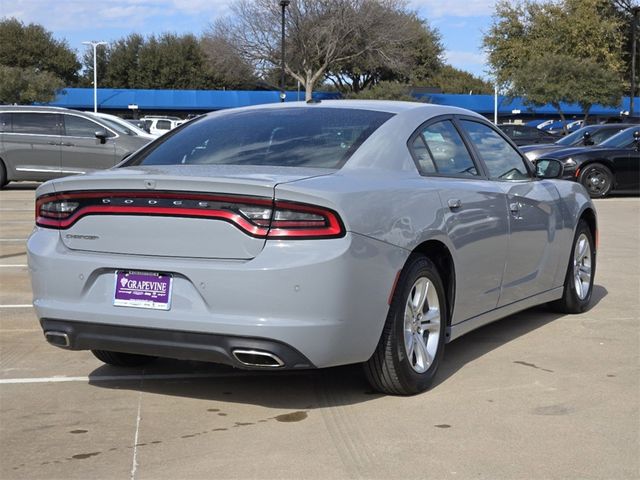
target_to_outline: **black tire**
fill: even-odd
[[[615,180],[613,174],[609,168],[602,164],[598,163],[593,163],[585,167],[580,174],[579,181],[587,190],[591,198],[604,198],[611,192]]]
[[[103,362],[110,365],[124,367],[135,367],[145,365],[155,360],[158,357],[126,353],[98,350],[92,350],[93,355]]]
[[[581,313],[587,310],[591,300],[596,269],[596,255],[593,237],[591,232],[587,224],[584,220],[580,220],[573,240],[569,262],[565,278],[563,295],[562,298],[549,304],[552,310],[561,313],[569,313],[574,314]],[[585,238],[588,243],[589,251],[588,257],[590,276],[588,283],[588,291],[579,293],[575,276],[577,272],[576,270],[576,249],[581,238]],[[583,269],[585,265],[587,256],[579,261]]]
[[[6,169],[1,159],[0,161],[0,189],[1,189],[6,185],[7,181]]]
[[[441,278],[434,264],[426,257],[417,255],[410,257],[399,278],[382,334],[374,354],[364,365],[365,374],[369,382],[374,389],[383,393],[398,395],[410,395],[426,391],[433,381],[444,351],[445,332],[447,324],[447,312],[445,292]],[[417,282],[424,277],[435,290],[435,296],[431,292],[432,299],[436,298],[439,305],[439,323],[424,320],[421,314],[430,312],[424,309],[435,307],[424,291],[427,298],[418,316],[414,318],[413,328],[420,324],[426,329],[413,330],[405,332],[405,311],[408,307],[408,300],[416,298]],[[426,331],[438,326],[438,337],[431,342],[432,354],[430,363],[424,361],[422,365],[413,366],[418,362],[418,351],[427,351],[429,347],[421,350],[412,340],[416,338],[428,339],[433,333]],[[409,336],[414,353],[410,354],[405,343],[405,334]],[[418,369],[427,367],[425,371],[416,370]]]

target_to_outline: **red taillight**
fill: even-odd
[[[343,236],[345,231],[339,216],[334,211],[321,207],[300,203],[276,200],[260,197],[250,197],[230,195],[193,194],[172,192],[150,192],[131,191],[127,192],[77,192],[46,195],[38,198],[36,202],[36,224],[42,227],[58,229],[67,229],[83,217],[91,215],[129,215],[182,217],[212,219],[227,221],[247,234],[259,238],[289,239],[334,238]]]
[[[315,206],[284,201],[276,200],[275,205],[275,211],[271,223],[268,238],[323,238],[340,237],[344,235],[344,228],[337,213],[329,209]]]

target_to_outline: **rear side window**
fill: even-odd
[[[157,129],[162,130],[170,130],[171,128],[171,122],[168,120],[158,120],[156,126]]]
[[[253,165],[278,166],[298,166],[328,168],[340,168],[357,148],[381,125],[394,115],[389,113],[365,110],[313,107],[302,107],[270,110],[265,109],[236,112],[193,120],[176,134],[170,135],[163,141],[132,159],[125,165],[198,164]]]
[[[40,113],[17,113],[8,114],[11,116],[12,128],[12,133],[34,134],[55,135],[59,135],[59,118],[58,114]]]
[[[529,179],[530,175],[524,161],[518,152],[501,136],[490,127],[481,123],[467,120],[461,120],[463,127],[468,134],[473,144],[482,158],[487,167],[490,178],[505,180],[520,180]]]
[[[460,135],[451,121],[445,120],[434,123],[422,129],[413,142],[411,148],[421,174],[429,174],[473,176],[478,176],[478,171]]]

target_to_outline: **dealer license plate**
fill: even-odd
[[[172,276],[158,273],[117,271],[115,281],[114,305],[118,306],[164,310],[169,310],[171,305]]]

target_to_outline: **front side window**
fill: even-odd
[[[13,134],[14,133],[52,135],[59,135],[59,120],[57,114],[43,113],[17,113],[11,113],[12,129]]]
[[[157,129],[162,130],[170,130],[171,128],[171,122],[168,120],[158,120],[156,126]]]
[[[602,147],[611,148],[632,148],[635,144],[635,133],[640,131],[640,127],[631,127],[616,134],[600,144]]]
[[[211,116],[193,120],[175,135],[171,135],[132,159],[124,165],[195,164],[289,166],[340,168],[362,143],[381,125],[394,115],[389,113],[365,110],[315,107],[250,110]]]
[[[529,172],[524,161],[518,152],[501,136],[490,127],[478,122],[466,120],[461,121],[463,126],[484,162],[487,167],[490,178],[504,180],[523,180],[531,178]]]
[[[102,126],[85,118],[73,115],[64,115],[65,136],[95,138],[95,132],[105,129]]]
[[[442,175],[478,176],[478,171],[460,135],[451,121],[443,120],[432,124],[422,129],[411,146],[414,156],[417,160],[418,166],[422,174],[436,173]]]

